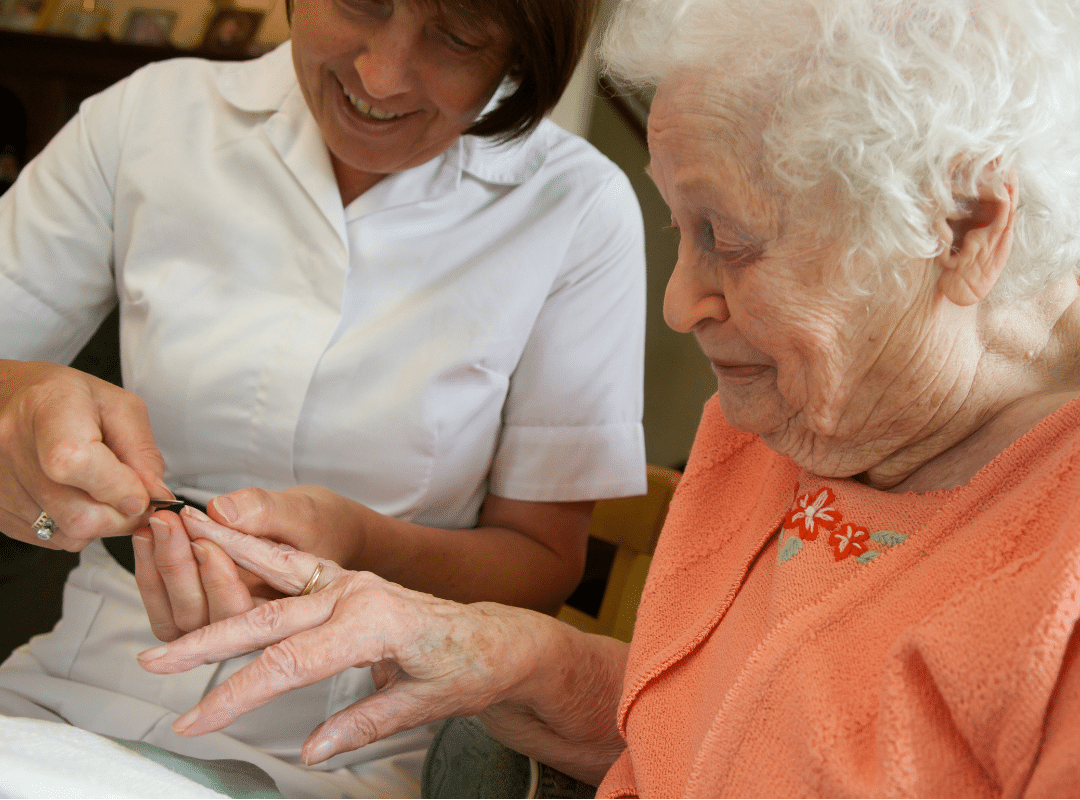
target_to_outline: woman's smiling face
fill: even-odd
[[[929,334],[930,262],[910,265],[917,278],[909,293],[877,292],[869,296],[844,287],[829,286],[836,262],[835,248],[821,236],[814,222],[830,212],[825,201],[795,203],[770,192],[759,173],[758,121],[735,118],[706,75],[682,75],[664,84],[653,102],[649,123],[650,172],[672,213],[673,225],[680,230],[679,255],[665,295],[665,319],[674,330],[694,333],[717,376],[719,399],[727,421],[739,429],[759,434],[768,446],[821,475],[846,476],[862,472],[920,433],[927,421],[919,395],[941,377],[942,354]]]
[[[413,0],[297,0],[292,18],[292,53],[301,88],[335,162],[335,167],[378,177],[421,164],[443,152],[469,127],[488,102],[508,68],[512,44],[496,24],[469,22],[449,14],[438,3]]]

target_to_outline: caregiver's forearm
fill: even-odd
[[[516,501],[489,495],[484,505],[477,528],[452,530],[423,526],[381,515],[358,503],[353,507],[363,531],[364,548],[348,568],[368,570],[404,586],[460,602],[487,600],[555,613],[581,579],[593,503],[547,503]]]

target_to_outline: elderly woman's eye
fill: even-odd
[[[702,224],[700,236],[703,249],[730,266],[741,266],[754,262],[761,254],[761,247],[754,243],[744,241],[736,237],[733,242],[730,236],[717,240],[716,232],[711,222],[706,221]]]
[[[716,251],[718,255],[727,265],[738,267],[749,265],[758,259],[761,254],[761,249],[754,247],[747,247],[744,246],[735,248],[718,248]]]
[[[701,239],[704,250],[713,251],[716,247],[716,238],[712,223],[706,220],[701,224]]]

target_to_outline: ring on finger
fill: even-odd
[[[298,596],[305,596],[311,593],[317,583],[323,569],[323,565],[319,561],[313,573]]]
[[[44,511],[42,511],[32,525],[32,528],[39,539],[48,542],[59,529],[54,520]]]

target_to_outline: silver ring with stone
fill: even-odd
[[[56,523],[46,512],[42,511],[32,525],[32,528],[39,539],[45,541],[50,540],[59,529]]]

